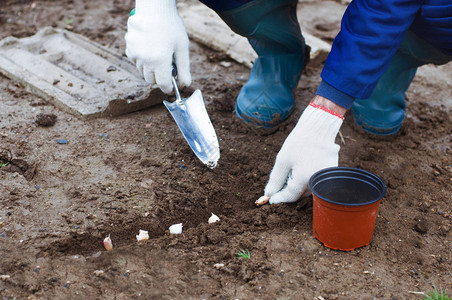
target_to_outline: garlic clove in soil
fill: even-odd
[[[183,227],[182,223],[177,223],[179,224],[174,224],[169,227],[169,230],[171,234],[181,234],[182,232],[182,227]]]
[[[112,241],[110,237],[110,235],[108,236],[103,240],[103,244],[106,250],[109,251],[113,249],[113,245]]]
[[[222,269],[225,265],[222,263],[216,263],[215,265],[214,263],[214,268],[217,269]]]
[[[214,223],[221,220],[220,219],[217,215],[216,215],[212,213],[213,214],[209,217],[208,222],[209,224]]]
[[[265,196],[261,196],[257,201],[256,199],[255,203],[258,207],[259,206],[266,204],[268,201],[269,203],[270,197],[271,196],[263,195]]]
[[[137,241],[141,241],[150,239],[149,238],[149,234],[148,231],[142,230],[140,228],[139,235],[136,235]]]

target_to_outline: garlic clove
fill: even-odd
[[[140,228],[139,235],[136,235],[137,241],[141,241],[150,239],[149,238],[149,234],[148,231],[142,230]]]
[[[258,207],[259,206],[266,204],[268,201],[269,203],[270,197],[271,196],[263,195],[265,196],[261,196],[257,201],[256,199],[255,203]]]
[[[214,268],[217,269],[222,269],[225,265],[222,263],[216,263],[215,265],[214,263]]]
[[[113,245],[112,241],[110,237],[110,235],[106,237],[103,241],[104,248],[108,251],[112,250],[113,249]]]
[[[209,217],[208,222],[209,224],[214,223],[221,220],[220,219],[217,215],[216,215],[212,213],[213,214]]]
[[[177,223],[179,224],[174,224],[169,227],[169,230],[171,234],[181,234],[182,232],[182,227],[183,227],[182,223]]]

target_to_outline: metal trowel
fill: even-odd
[[[220,152],[218,139],[216,133],[208,115],[203,99],[202,95],[200,90],[196,90],[189,98],[182,99],[176,82],[177,70],[173,66],[172,81],[176,96],[176,100],[174,102],[162,101],[171,114],[187,142],[194,153],[208,168],[216,168],[220,156]]]

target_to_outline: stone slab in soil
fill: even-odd
[[[86,119],[104,116],[115,116],[142,109],[162,102],[165,97],[158,89],[152,90],[148,84],[143,80],[133,64],[124,57],[78,34],[61,29],[46,27],[37,32],[34,36],[19,39],[12,37],[8,37],[0,41],[0,72],[6,76],[21,83],[26,89],[78,117]]]
[[[188,33],[191,38],[215,50],[224,52],[233,59],[242,64],[251,68],[257,56],[245,37],[243,37],[233,32],[215,12],[202,4],[188,4],[182,3],[178,5],[178,10],[184,21]],[[328,53],[331,48],[330,44],[303,30],[303,35],[307,43],[311,48],[311,60],[322,53]],[[300,8],[298,14],[303,13]]]

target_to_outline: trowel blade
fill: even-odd
[[[202,95],[200,90],[196,90],[189,98],[175,101],[174,102],[164,101],[163,102],[171,114],[190,147],[195,154],[204,164],[210,168],[215,168],[220,157],[220,152],[218,140],[216,133],[208,115],[203,99]]]

